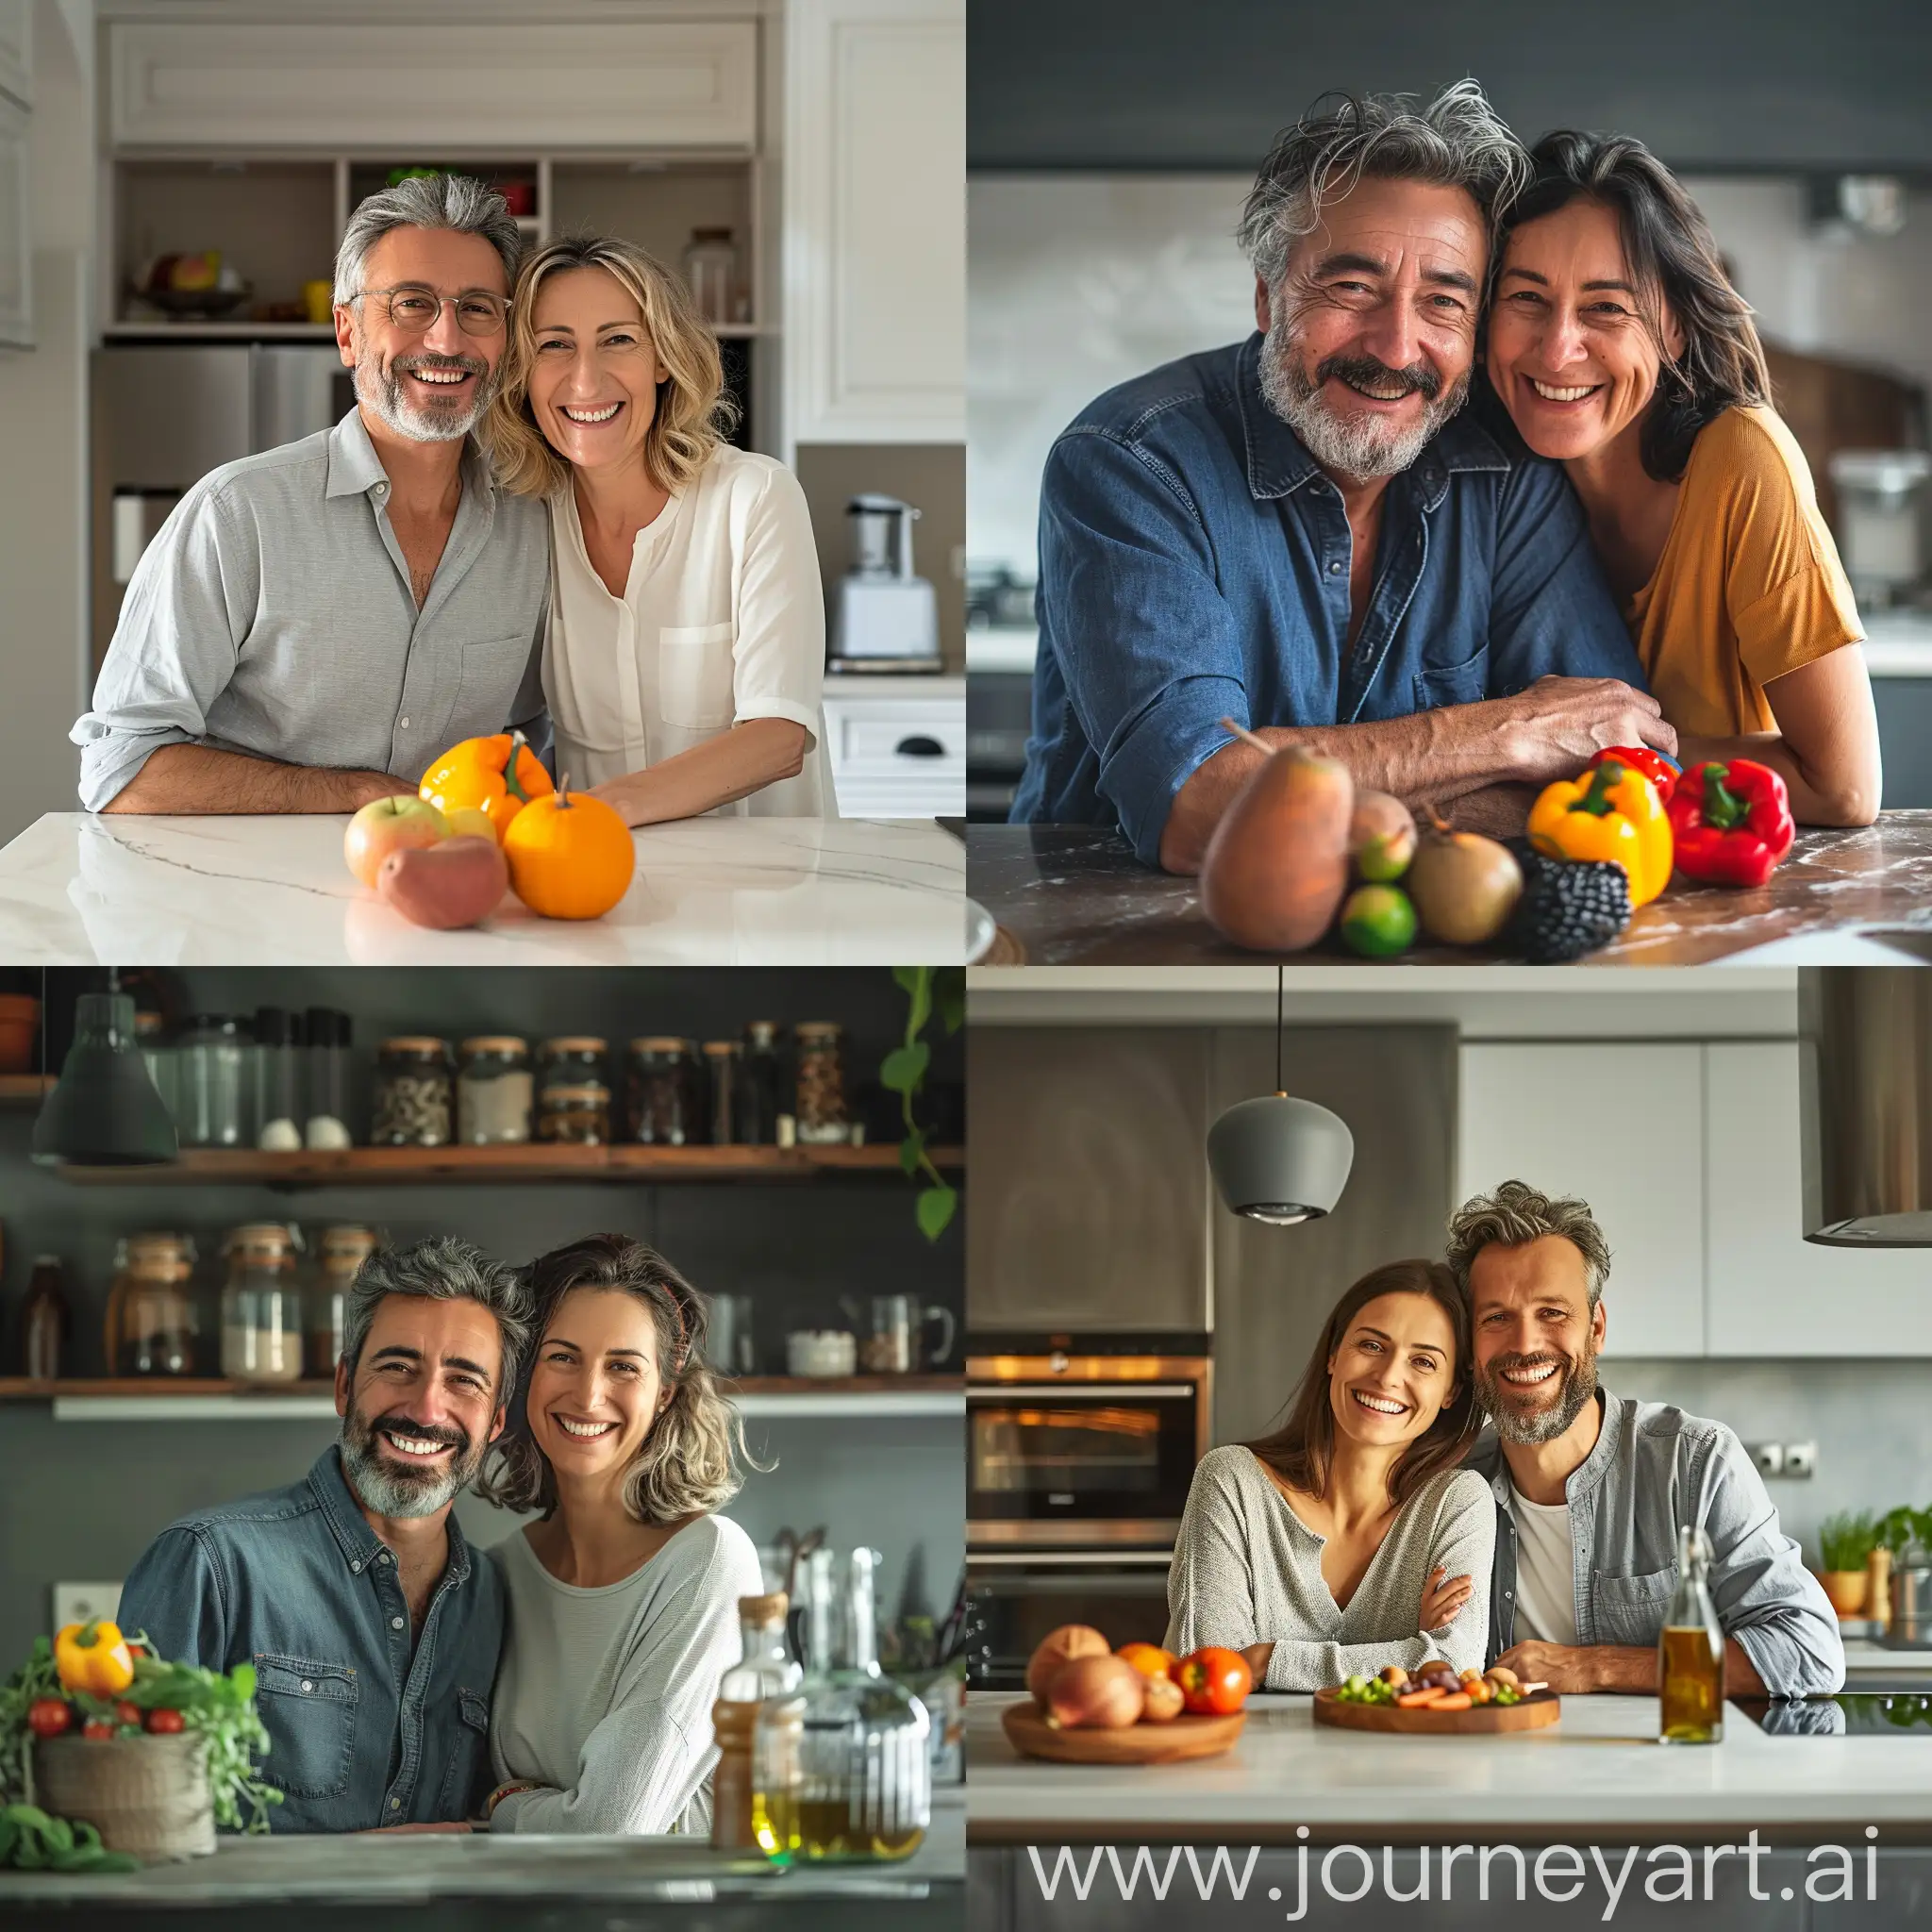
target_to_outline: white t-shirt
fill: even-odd
[[[801,774],[714,809],[713,816],[837,817],[822,704],[825,613],[814,540],[804,494],[792,474],[773,458],[721,445],[698,475],[636,538],[625,596],[613,597],[589,560],[573,490],[566,486],[549,500],[553,580],[541,679],[556,735],[558,773],[585,790],[663,761],[746,720],[776,716],[797,723],[811,735]]]
[[[1545,1506],[1527,1501],[1511,1484],[1510,1513],[1517,1531],[1517,1559],[1514,1633],[1517,1640],[1538,1640],[1566,1646],[1577,1644],[1574,1591],[1574,1571],[1569,1505]]]

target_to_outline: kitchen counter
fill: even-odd
[[[1851,830],[1802,829],[1791,854],[1763,889],[1748,891],[1695,886],[1678,877],[1660,898],[1640,910],[1618,940],[1578,963],[1603,965],[1911,963],[1912,956],[1932,957],[1932,809],[1885,811],[1874,825]],[[1031,965],[1201,965],[1261,959],[1221,940],[1199,911],[1197,881],[1142,867],[1123,836],[1098,826],[970,825],[966,889],[1005,931],[996,959]],[[1334,939],[1287,960],[1317,964],[1495,964],[1511,957],[1499,951],[1420,944],[1392,963],[1359,960]]]
[[[621,905],[599,922],[539,920],[509,895],[483,927],[444,933],[415,927],[359,886],[341,860],[343,816],[142,817],[66,813],[46,815],[0,851],[0,958],[10,964],[790,964],[858,965],[957,962],[962,956],[963,851],[957,838],[930,820],[703,819],[637,829],[638,876]]]
[[[932,1825],[924,1845],[905,1862],[773,1872],[759,1860],[728,1857],[702,1843],[672,1838],[632,1839],[401,1833],[334,1837],[223,1838],[215,1856],[106,1878],[0,1872],[0,1916],[13,1932],[44,1926],[78,1932],[96,1925],[124,1926],[147,1914],[173,1927],[272,1919],[278,1928],[339,1927],[347,1909],[381,1913],[407,1907],[409,1925],[426,1932],[569,1924],[656,1928],[783,1926],[787,1932],[891,1932],[900,1926],[958,1932],[963,1914],[965,1794],[957,1788],[935,1792]]]

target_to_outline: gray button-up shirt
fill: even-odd
[[[1602,1424],[1595,1447],[1566,1483],[1573,1551],[1578,1643],[1653,1647],[1678,1579],[1676,1554],[1679,1525],[1702,1527],[1714,1552],[1709,1586],[1721,1626],[1745,1651],[1772,1696],[1792,1697],[1835,1692],[1844,1680],[1844,1656],[1837,1620],[1819,1582],[1804,1566],[1799,1545],[1784,1534],[1758,1472],[1732,1429],[1665,1405],[1621,1398],[1601,1391]],[[1491,1662],[1512,1643],[1517,1564],[1512,1486],[1499,1440],[1491,1429],[1479,1440],[1467,1463],[1488,1479],[1498,1508],[1491,1597]]]
[[[300,765],[383,771],[414,781],[451,743],[534,720],[541,712],[541,635],[548,595],[548,534],[542,503],[499,491],[474,443],[464,451],[460,505],[425,601],[416,608],[406,560],[386,512],[391,485],[357,410],[329,431],[216,469],[187,492],[139,561],[89,710],[71,733],[81,747],[80,803],[96,811],[114,799],[158,747],[185,741]]]

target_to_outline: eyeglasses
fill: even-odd
[[[504,330],[510,306],[507,298],[486,291],[466,291],[448,298],[424,284],[405,284],[387,289],[365,290],[353,299],[375,298],[392,326],[408,334],[425,335],[439,323],[444,306],[454,307],[459,327],[464,334],[482,338]]]

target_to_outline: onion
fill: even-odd
[[[1167,1676],[1147,1678],[1144,1684],[1144,1702],[1143,1718],[1150,1722],[1166,1723],[1179,1716],[1184,1707],[1184,1694],[1179,1685]]]
[[[1059,1668],[1076,1657],[1108,1655],[1111,1647],[1103,1634],[1091,1626],[1071,1624],[1052,1630],[1035,1649],[1027,1666],[1025,1681],[1027,1690],[1040,1707],[1045,1707],[1051,1684]]]
[[[1049,1721],[1064,1728],[1124,1728],[1138,1722],[1143,1709],[1145,1679],[1125,1660],[1110,1656],[1085,1656],[1062,1664],[1052,1679],[1048,1700]]]

